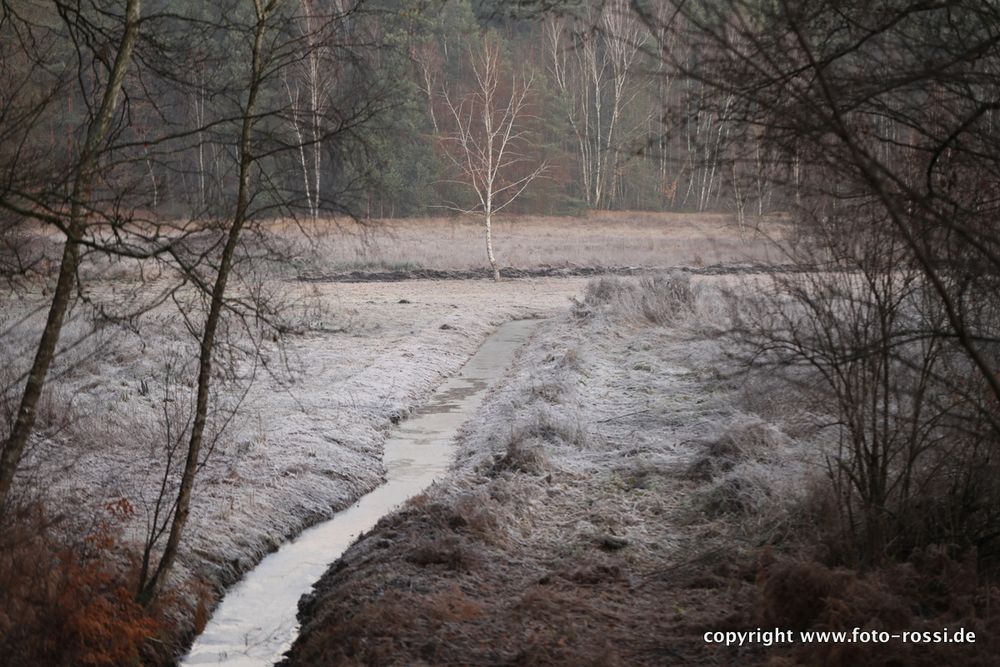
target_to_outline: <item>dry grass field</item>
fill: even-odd
[[[545,267],[697,267],[721,263],[766,262],[777,258],[769,238],[783,236],[786,227],[779,218],[761,221],[758,229],[747,229],[743,235],[730,214],[684,214],[623,211],[613,212],[602,211],[583,217],[500,217],[494,224],[494,243],[500,266],[526,269]],[[350,221],[323,221],[304,225],[312,244],[300,243],[297,253],[303,270],[325,272],[407,270],[413,269],[464,270],[482,267],[486,262],[484,234],[481,224],[472,218],[440,217],[369,221],[363,224]]]

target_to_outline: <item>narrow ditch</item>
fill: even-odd
[[[258,667],[274,665],[291,645],[299,632],[296,616],[298,602],[359,534],[371,529],[381,517],[423,490],[448,470],[454,455],[454,439],[461,425],[475,413],[487,389],[504,375],[517,350],[537,327],[539,320],[515,320],[502,325],[490,335],[456,375],[444,382],[431,396],[427,403],[394,430],[385,443],[386,482],[325,522],[313,526],[264,559],[229,590],[181,665],[225,665],[229,667]]]

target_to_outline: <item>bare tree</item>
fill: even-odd
[[[494,216],[514,202],[535,179],[543,175],[547,167],[543,160],[531,167],[533,160],[526,152],[528,96],[534,80],[530,74],[511,74],[509,92],[501,87],[505,83],[499,45],[496,39],[487,36],[478,52],[470,49],[470,60],[474,78],[474,90],[458,99],[444,86],[444,99],[453,123],[453,130],[445,136],[448,147],[446,154],[460,175],[458,182],[468,187],[474,196],[472,206],[449,204],[448,208],[462,213],[481,217],[484,225],[487,254],[495,281],[501,278],[493,247],[492,226]]]
[[[314,219],[318,217],[322,198],[321,187],[324,117],[330,108],[340,67],[333,55],[333,49],[321,42],[322,32],[319,25],[323,19],[312,0],[299,0],[299,14],[295,19],[301,38],[302,57],[283,73],[283,81],[290,105],[288,117],[296,136],[305,196],[310,217]],[[337,11],[343,11],[342,3],[338,3]]]
[[[1000,15],[992,2],[888,3],[876,12],[863,5],[849,7],[825,0],[768,4],[748,0],[721,5],[673,3],[672,12],[654,14],[639,2],[632,7],[656,36],[677,30],[698,59],[679,58],[666,48],[658,51],[685,84],[705,92],[698,110],[724,118],[732,141],[768,172],[758,183],[758,202],[778,187],[797,224],[797,246],[790,249],[791,260],[810,272],[784,281],[776,307],[783,315],[759,329],[763,347],[814,366],[832,401],[842,446],[831,458],[831,479],[861,562],[869,564],[938,540],[986,551],[996,549],[1000,526],[996,508],[1000,389],[1000,246],[997,233],[999,154],[996,75],[1000,68],[1000,45],[995,28]]]
[[[265,72],[269,64],[266,42],[274,14],[282,0],[253,0],[254,15],[247,94],[237,147],[238,175],[238,186],[233,217],[229,224],[210,293],[210,305],[201,334],[194,414],[188,438],[187,453],[167,541],[156,566],[150,570],[145,562],[140,577],[138,600],[146,604],[154,597],[165,575],[172,566],[177,554],[182,534],[188,518],[196,473],[200,463],[201,451],[208,417],[215,339],[223,313],[227,285],[242,231],[250,217],[251,177],[256,161],[252,149],[252,141],[255,124],[259,121],[258,106]]]
[[[1000,379],[997,375],[994,321],[983,317],[982,305],[993,303],[1000,266],[995,219],[998,201],[994,187],[999,169],[996,125],[998,104],[975,61],[992,73],[1000,64],[1000,48],[992,28],[999,17],[996,6],[960,2],[964,19],[954,23],[949,7],[894,6],[873,22],[860,21],[839,39],[827,41],[838,8],[819,0],[792,6],[784,2],[761,13],[757,3],[741,2],[700,14],[678,6],[689,27],[684,37],[699,48],[702,56],[697,68],[683,62],[673,62],[685,79],[701,82],[713,94],[711,104],[725,111],[733,126],[753,141],[765,141],[773,167],[782,170],[800,218],[822,220],[847,202],[863,200],[872,204],[870,219],[893,228],[947,315],[944,328],[931,333],[947,337],[964,354],[987,392],[1000,402]]]
[[[98,104],[88,116],[85,138],[74,165],[67,215],[40,211],[39,201],[9,193],[0,198],[0,205],[17,214],[41,219],[58,227],[66,236],[57,278],[48,313],[22,395],[15,422],[0,454],[0,513],[6,503],[17,468],[35,424],[37,409],[47,375],[55,354],[65,316],[70,306],[77,280],[82,240],[92,214],[90,198],[102,159],[108,148],[108,141],[122,96],[122,88],[139,36],[141,17],[141,0],[127,0],[121,25],[121,33],[112,53],[103,53],[98,59],[107,69],[98,98]],[[57,11],[68,27],[70,34],[89,34],[91,27],[83,25],[83,16],[71,7],[59,4]]]
[[[634,137],[634,128],[623,129],[622,120],[630,102],[634,100],[639,90],[639,61],[648,38],[646,28],[632,13],[626,0],[596,3],[586,2],[584,15],[578,18],[555,15],[549,18],[544,26],[546,45],[553,79],[567,104],[568,119],[575,136],[586,202],[595,209],[611,205],[621,164],[623,149]]]
[[[438,77],[443,61],[438,45],[434,39],[425,39],[414,44],[410,50],[410,58],[414,65],[416,72],[416,79],[417,85],[426,99],[428,114],[435,133],[440,132],[434,102],[437,95],[438,83]]]
[[[136,599],[146,605],[154,599],[177,558],[190,513],[197,475],[210,455],[221,431],[239,409],[234,406],[213,413],[212,402],[219,394],[212,378],[217,374],[227,321],[232,318],[249,337],[253,347],[247,356],[257,360],[261,327],[277,337],[285,331],[272,298],[257,284],[247,284],[262,259],[281,260],[287,256],[268,247],[268,236],[262,222],[277,211],[294,216],[300,196],[294,186],[282,188],[272,172],[275,158],[319,151],[325,142],[335,146],[384,110],[379,89],[370,89],[364,63],[356,62],[348,45],[338,51],[342,66],[356,65],[354,87],[335,100],[329,97],[321,104],[332,106],[332,120],[321,113],[320,103],[309,102],[309,126],[305,133],[295,120],[300,113],[293,94],[285,105],[280,88],[290,91],[288,75],[322,65],[313,59],[317,49],[360,14],[362,0],[331,5],[322,13],[311,8],[305,21],[294,12],[292,0],[239,0],[249,5],[250,17],[246,24],[228,27],[241,42],[250,44],[246,67],[238,87],[238,111],[234,116],[233,135],[219,136],[224,148],[233,147],[236,189],[231,195],[228,219],[206,221],[204,230],[210,241],[206,250],[189,254],[184,247],[171,247],[172,262],[205,300],[203,321],[184,313],[189,328],[199,341],[193,406],[188,425],[167,430],[167,462],[152,513],[140,573]],[[187,444],[176,490],[168,481],[181,439]],[[336,205],[312,189],[310,215],[316,215],[321,204]],[[364,28],[353,25],[358,43],[365,44]],[[158,543],[165,533],[166,538],[157,557]],[[213,433],[210,422],[213,418],[220,423]],[[249,276],[242,276],[239,269],[242,264]],[[254,236],[250,244],[243,242],[248,235]]]

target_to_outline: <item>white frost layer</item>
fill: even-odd
[[[561,310],[586,282],[582,278],[506,281],[415,281],[379,284],[321,284],[279,283],[271,287],[311,302],[310,315],[324,320],[302,335],[289,337],[285,350],[291,373],[281,371],[283,357],[273,344],[264,348],[273,373],[260,371],[238,415],[199,474],[189,526],[172,580],[193,603],[197,580],[216,586],[230,583],[292,534],[344,507],[383,481],[382,446],[393,420],[421,404],[436,386],[462,366],[490,331],[504,321]],[[164,408],[163,370],[171,359],[190,359],[195,345],[175,313],[164,307],[143,317],[138,335],[114,328],[88,338],[68,352],[52,372],[40,433],[18,478],[22,488],[45,495],[51,507],[72,509],[82,523],[101,512],[104,504],[125,497],[136,507],[136,516],[125,526],[127,538],[138,541],[143,537],[165,457],[160,423]],[[6,300],[0,313],[0,351],[10,378],[25,369],[44,312],[38,309],[42,299]],[[84,312],[77,312],[62,340],[68,346],[89,329]],[[114,287],[98,286],[94,298],[115,299]],[[175,386],[176,401],[190,401],[191,387]]]

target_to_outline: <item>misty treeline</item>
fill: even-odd
[[[698,58],[676,30],[662,36],[636,16],[626,0],[585,2],[544,16],[507,11],[506,3],[464,0],[374,1],[355,3],[354,17],[333,34],[324,23],[338,1],[298,0],[280,9],[289,16],[287,45],[301,56],[273,74],[265,92],[269,106],[283,109],[281,120],[271,119],[282,146],[268,157],[269,188],[282,190],[281,200],[307,216],[334,215],[346,206],[363,217],[390,217],[432,213],[444,202],[467,200],[449,157],[448,137],[455,129],[447,104],[476,88],[473,63],[488,32],[498,44],[503,72],[533,80],[522,124],[531,141],[534,163],[544,160],[551,168],[513,207],[519,213],[576,213],[588,208],[706,210],[719,208],[761,213],[776,206],[765,168],[734,192],[734,164],[728,152],[728,112],[703,103],[710,89],[697,80],[675,76],[660,57],[659,40],[668,39],[672,57]],[[219,134],[232,121],[239,65],[225,58],[240,39],[225,25],[210,29],[216,12],[191,2],[159,7],[146,2],[137,55],[158,51],[123,83],[139,87],[127,97],[128,115],[116,128],[128,150],[129,203],[158,218],[190,217],[236,187],[235,173],[224,157]],[[47,96],[45,116],[33,119],[34,134],[20,151],[44,151],[48,161],[72,158],[82,115],[88,112],[84,81],[45,82],[54,73],[24,53],[25,63],[7,59],[11,101],[41,94]],[[361,41],[369,48],[365,86],[381,88],[392,111],[357,131],[352,151],[324,134],[323,123],[334,122],[343,103],[360,83],[352,62]],[[43,4],[9,2],[6,19],[12,56],[22,50],[44,48],[16,24],[31,24]],[[82,47],[94,49],[96,63],[111,56],[110,34],[79,37]],[[122,11],[115,3],[94,3],[92,11],[105,16],[104,32]],[[752,145],[760,164],[768,164],[762,145]],[[361,23],[371,32],[363,37],[356,32]],[[68,37],[60,48],[75,49]],[[187,70],[178,82],[177,65]]]

